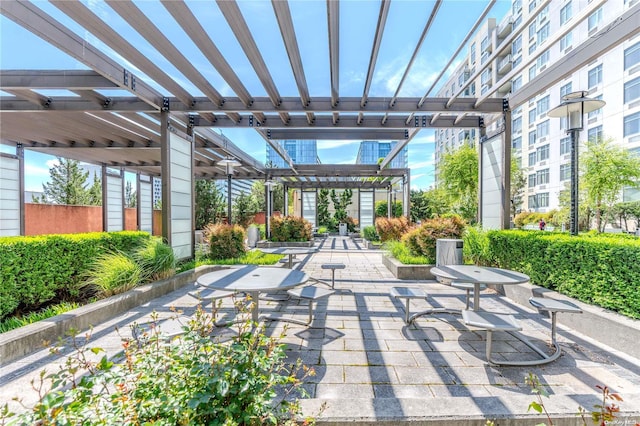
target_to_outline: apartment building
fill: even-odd
[[[564,190],[570,178],[570,140],[564,119],[548,118],[547,112],[561,103],[563,96],[570,92],[585,90],[590,98],[601,99],[607,103],[604,107],[585,116],[584,128],[580,135],[581,144],[592,138],[610,138],[625,148],[640,154],[640,36],[631,37],[583,67],[576,68],[561,81],[520,105],[512,105],[512,145],[514,154],[519,158],[528,175],[524,210],[544,212],[558,207],[560,191]],[[497,25],[489,19],[472,41],[467,56],[440,92],[438,96],[450,96],[462,87],[468,86],[462,96],[478,97],[487,94],[494,97],[509,97],[555,62],[562,61],[568,53],[613,23],[631,7],[640,7],[639,0],[513,0],[511,11]],[[436,132],[436,172],[438,163],[446,149],[454,149],[467,138],[464,131],[451,132],[439,128]],[[620,196],[621,201],[640,200],[640,191],[626,188]],[[468,78],[476,74],[474,68],[483,70],[473,81],[467,84]],[[474,140],[473,132],[469,128],[469,139]],[[483,62],[483,57],[493,59]]]
[[[387,142],[373,141],[362,141],[360,144],[356,159],[356,164],[377,164],[380,158],[385,158],[398,142],[396,141]],[[390,168],[408,168],[408,150],[406,145],[391,162]]]
[[[317,154],[317,140],[280,140],[282,141],[277,141],[287,153],[295,165],[296,164],[321,164]],[[289,167],[281,156],[275,151],[271,145],[267,144],[266,161],[267,165],[274,168],[287,168]]]

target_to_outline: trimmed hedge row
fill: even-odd
[[[120,251],[129,253],[152,237],[148,233],[134,231],[119,232],[9,237],[0,237],[0,319],[12,313],[19,308],[35,310],[55,299],[71,299],[77,297],[94,259],[107,252]]]
[[[640,239],[608,235],[585,234],[576,237],[566,234],[531,231],[489,231],[487,235],[490,241],[490,250],[498,266],[523,272],[531,277],[532,282],[545,288],[549,288],[587,303],[603,307],[633,318],[640,318]]]

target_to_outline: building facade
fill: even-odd
[[[570,179],[570,140],[564,120],[547,117],[548,111],[561,103],[564,95],[577,91],[587,91],[590,98],[605,100],[606,106],[584,116],[584,129],[580,133],[580,144],[595,138],[611,139],[622,147],[640,155],[640,36],[631,37],[584,66],[575,69],[559,82],[520,105],[512,105],[512,149],[527,174],[527,185],[523,210],[543,212],[558,208],[560,192],[564,190]],[[639,0],[562,0],[549,2],[537,0],[513,0],[510,13],[497,25],[490,19],[471,43],[467,56],[440,92],[438,96],[451,96],[475,73],[475,69],[483,69],[477,79],[469,84],[462,96],[480,97],[488,93],[491,97],[509,97],[551,65],[564,59],[568,53],[611,24],[631,7],[635,7]],[[438,129],[436,133],[436,176],[438,163],[447,149],[453,149],[465,140],[464,131]],[[621,201],[640,200],[640,191],[628,188],[619,196]],[[497,51],[492,61],[482,60],[489,57]]]
[[[380,158],[385,158],[398,142],[396,141],[389,142],[369,141],[361,141],[356,160],[356,164],[377,164]],[[405,146],[392,161],[390,165],[391,168],[408,168],[408,148]]]
[[[317,140],[280,140],[282,141],[277,141],[287,153],[295,165],[296,164],[319,164],[320,162],[317,152]],[[268,166],[275,168],[288,168],[289,166],[279,154],[267,143],[266,161]]]

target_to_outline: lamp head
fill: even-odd
[[[575,130],[581,130],[583,127],[583,115],[586,113],[592,112],[602,107],[606,104],[604,101],[588,98],[585,96],[589,93],[585,91],[576,91],[563,96],[562,103],[558,106],[548,111],[547,115],[556,118],[567,118],[567,132]]]

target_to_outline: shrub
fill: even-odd
[[[384,249],[388,251],[390,255],[399,261],[403,264],[432,264],[433,261],[423,256],[416,256],[412,254],[406,245],[399,241],[390,240],[384,243]]]
[[[380,240],[384,242],[392,240],[399,241],[403,234],[405,234],[409,229],[409,223],[406,217],[403,216],[396,218],[377,217],[375,221],[375,227],[377,232],[380,237]]]
[[[407,246],[412,254],[416,256],[423,256],[435,262],[436,254],[436,240],[442,238],[461,238],[465,225],[462,219],[456,216],[450,217],[443,217],[424,220],[421,226],[410,231],[402,238],[402,242]]]
[[[205,314],[200,307],[193,317],[183,328],[184,334],[168,340],[158,325],[145,332],[140,326],[132,328],[133,339],[128,339],[123,343],[124,353],[119,359],[111,359],[106,355],[95,357],[106,351],[96,347],[81,346],[75,336],[72,343],[76,350],[57,371],[41,375],[37,384],[40,397],[32,411],[16,416],[0,405],[0,423],[4,424],[3,418],[8,419],[10,424],[137,425],[201,425],[210,424],[225,425],[296,424],[293,419],[301,413],[297,395],[307,396],[300,384],[314,371],[303,368],[299,360],[293,364],[286,364],[285,346],[275,338],[266,336],[263,327],[252,330],[250,322],[240,326],[229,342],[221,342],[210,334],[214,328],[214,316]],[[78,371],[83,371],[82,379],[78,381]],[[74,385],[57,388],[66,382]],[[289,398],[279,398],[278,391]],[[156,322],[158,318],[155,314],[151,321]]]
[[[273,216],[271,219],[271,241],[280,242],[302,242],[312,240],[312,227],[310,223],[302,217],[288,216]]]
[[[171,247],[163,243],[159,238],[145,241],[144,245],[137,249],[134,253],[133,258],[140,267],[143,275],[143,281],[154,281],[167,278],[175,274],[175,265],[176,261],[173,251]]]
[[[481,226],[469,226],[464,229],[463,238],[464,242],[463,247],[463,254],[465,261],[478,265],[490,265],[492,262],[490,243],[486,230],[483,230]]]
[[[346,221],[347,226],[347,230],[350,232],[355,232],[358,227],[359,223],[360,222],[356,219],[351,217],[347,217],[345,223]]]
[[[96,258],[102,254],[117,251],[130,253],[152,236],[144,232],[124,231],[120,232],[8,237],[0,238],[0,313],[0,318],[10,315],[19,308],[25,310],[36,311],[54,300],[77,300],[81,295],[81,289],[88,272]]]
[[[86,283],[88,285],[95,286],[103,296],[109,296],[121,293],[129,290],[135,287],[141,282],[142,274],[142,268],[130,257],[123,253],[112,253],[99,256],[89,272],[89,277]]]
[[[367,226],[363,228],[363,236],[366,240],[371,241],[379,241],[380,238],[376,231],[376,230],[375,226]]]
[[[210,246],[209,254],[212,260],[235,258],[245,255],[246,249],[244,244],[245,234],[244,228],[238,225],[218,224],[211,224],[206,226],[203,233],[206,243]]]
[[[572,236],[562,233],[546,233],[527,231],[489,231],[488,235],[492,254],[498,266],[519,271],[529,275],[533,283],[557,291],[585,302],[613,310],[633,318],[640,318],[640,297],[638,297],[638,283],[640,283],[640,239],[614,236],[589,234],[577,236]]]

